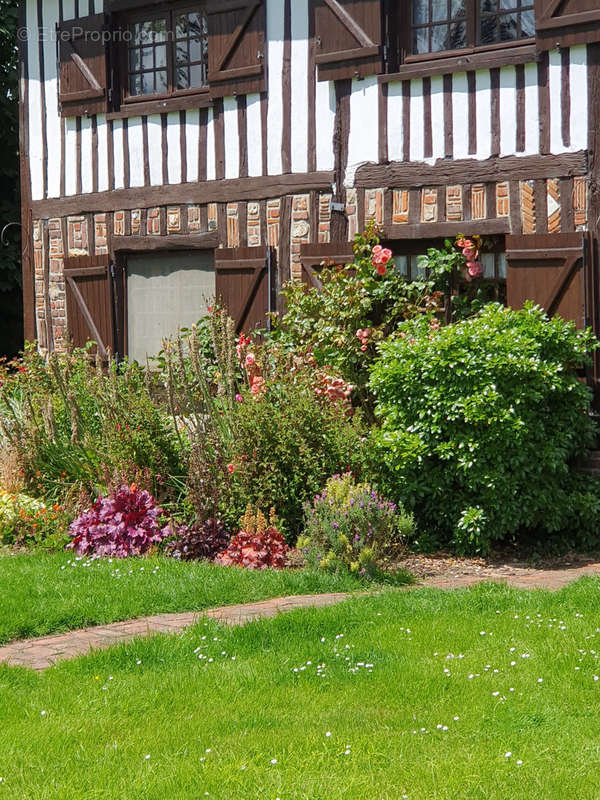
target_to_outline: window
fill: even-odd
[[[412,16],[411,25],[412,39],[411,50],[414,55],[425,54],[515,42],[535,36],[535,26],[533,0],[412,0]]]
[[[208,36],[206,16],[196,9],[176,9],[152,15],[148,13],[130,20],[128,25],[127,48],[127,80],[126,95],[129,99],[144,98],[149,95],[166,96],[207,87],[208,57]]]

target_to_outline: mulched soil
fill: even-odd
[[[600,563],[600,553],[581,553],[569,552],[562,556],[552,557],[533,558],[510,551],[498,551],[485,558],[481,557],[460,557],[450,553],[441,551],[431,554],[409,553],[394,565],[412,573],[418,582],[428,578],[455,578],[469,576],[477,576],[493,578],[501,578],[509,576],[517,576],[534,575],[542,571],[562,570]]]

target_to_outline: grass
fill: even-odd
[[[177,636],[142,640],[61,664],[42,674],[4,667],[0,674],[0,798],[39,800],[116,800],[123,797],[150,800],[348,800],[519,800],[558,799],[597,800],[600,796],[600,660],[600,581],[586,579],[555,594],[517,591],[491,584],[451,593],[427,590],[355,598],[337,607],[294,612],[238,629],[225,629],[210,621]]]
[[[244,570],[220,568],[206,563],[182,563],[166,558],[90,561],[76,558],[72,555],[36,553],[0,556],[0,645],[14,639],[30,637],[163,612],[192,611],[224,605],[250,602],[279,596],[355,590],[365,586],[349,575],[333,575],[302,570],[253,572]]]

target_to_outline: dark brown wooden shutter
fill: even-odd
[[[513,308],[521,308],[528,299],[541,306],[550,316],[559,315],[565,319],[574,321],[580,328],[588,324],[588,312],[586,301],[585,258],[585,235],[581,233],[566,233],[562,234],[515,236],[506,236],[507,275],[507,304]]]
[[[268,327],[268,313],[275,310],[275,297],[276,273],[275,250],[262,246],[247,248],[228,248],[215,250],[216,295],[218,302],[222,303],[236,323],[236,333],[247,332],[256,329],[264,329]]]
[[[318,66],[319,80],[344,79],[379,74],[382,70],[382,17],[381,0],[314,0],[316,51],[315,59]]]
[[[108,110],[107,61],[108,43],[105,38],[107,28],[105,14],[98,14],[63,22],[58,27],[59,55],[59,100],[62,116],[78,116],[102,112]]]
[[[96,342],[100,356],[105,359],[109,348],[114,351],[114,333],[112,297],[110,275],[110,260],[108,255],[70,258],[65,259],[65,277],[67,308],[67,325],[73,344],[77,347],[82,347],[90,340]]]
[[[320,290],[322,285],[318,275],[325,266],[344,265],[353,262],[353,246],[351,242],[334,242],[330,243],[307,244],[301,246],[300,257],[302,272],[302,280],[310,287],[314,287]]]
[[[537,40],[542,48],[554,48],[557,44],[564,46],[600,41],[600,5],[598,0],[535,0]]]
[[[265,0],[225,0],[218,5],[206,9],[209,36],[208,49],[208,78],[211,95],[216,98],[264,91],[266,87],[265,46]]]

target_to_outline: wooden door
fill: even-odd
[[[274,248],[262,247],[216,249],[215,256],[216,296],[236,323],[236,332],[268,328],[270,324],[268,313],[276,310],[276,280],[277,274]]]
[[[585,252],[585,236],[582,232],[547,235],[507,236],[506,241],[507,273],[507,302],[510,307],[521,308],[528,299],[541,306],[549,316],[559,315],[565,319],[574,321],[579,328],[588,324],[590,309],[586,297]]]
[[[302,245],[300,255],[302,271],[302,280],[310,287],[321,289],[322,285],[318,277],[320,272],[325,266],[344,265],[352,262],[354,257],[353,252],[353,244],[349,242],[334,242],[330,243],[323,243]]]
[[[65,259],[65,267],[64,271],[66,292],[67,314],[67,326],[73,345],[77,347],[84,347],[88,341],[95,341],[101,358],[106,359],[109,349],[115,351],[115,331],[111,283],[111,263],[108,255],[69,258]]]

